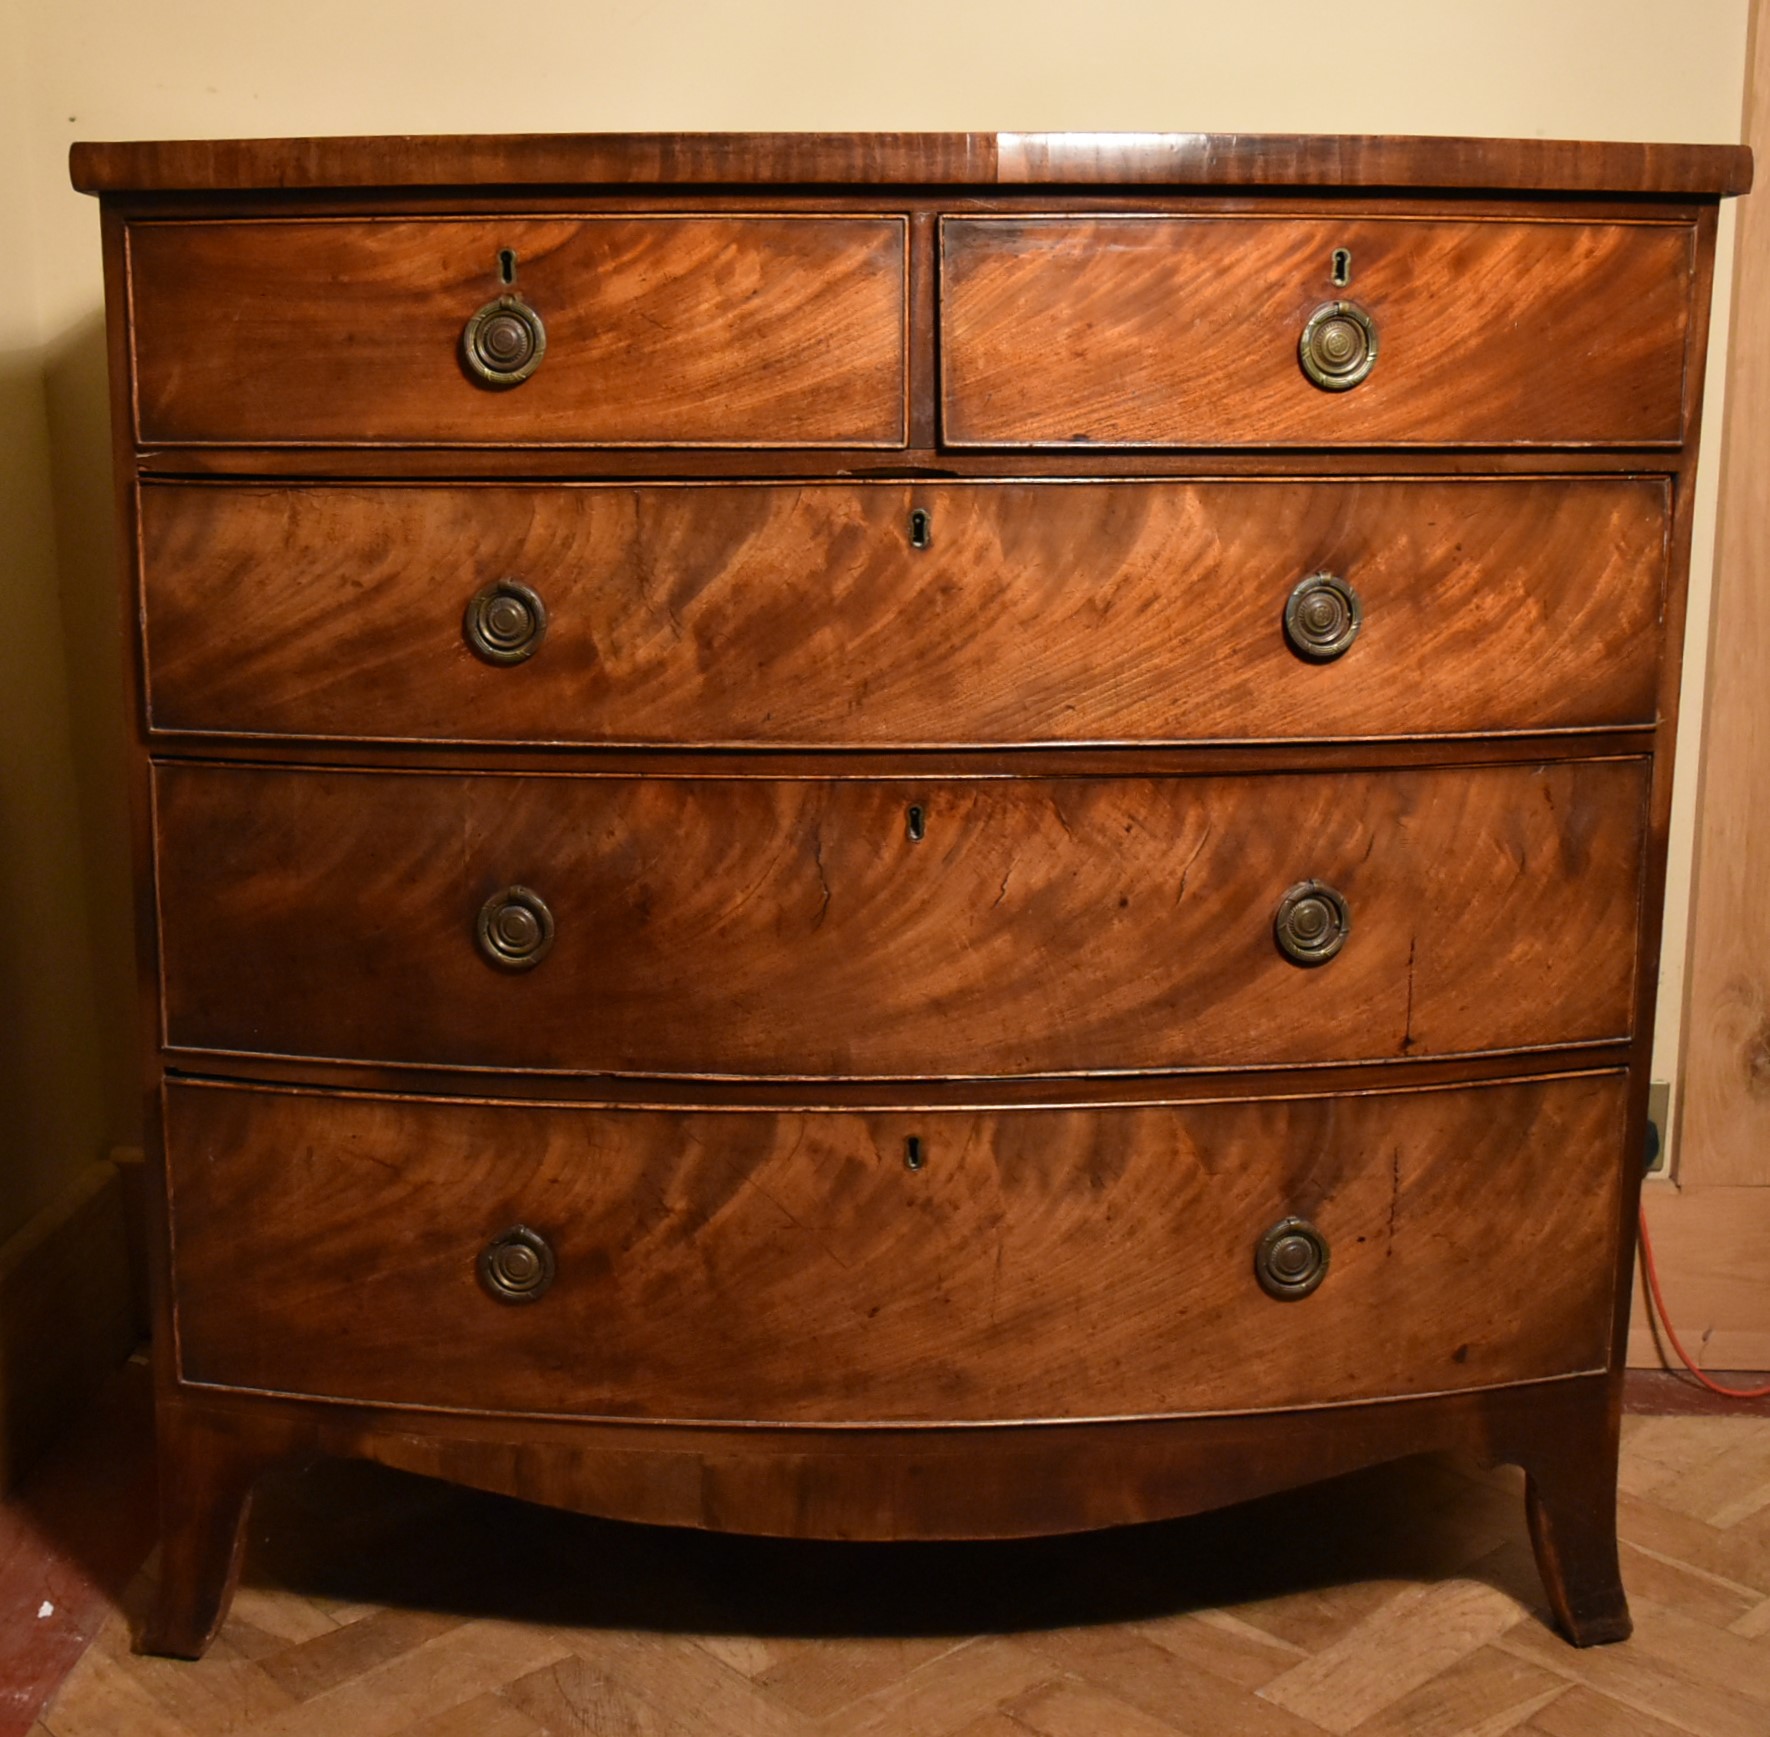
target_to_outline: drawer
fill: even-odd
[[[1647,777],[1643,759],[1545,766],[1249,777],[908,780],[455,775],[160,765],[155,776],[165,1033],[171,1048],[495,1068],[676,1075],[955,1077],[1377,1060],[1621,1039],[1630,1033]],[[1303,967],[1279,951],[1274,921],[1290,888],[1322,881],[1344,900],[1351,933],[1335,957]],[[519,971],[487,962],[481,923],[520,953],[551,923],[550,949]]]
[[[944,439],[957,446],[1198,446],[1674,444],[1680,439],[1696,238],[1688,224],[1293,217],[1062,216],[943,219],[941,396]],[[1298,350],[1305,326],[1317,309],[1342,300],[1357,304],[1374,322],[1377,358],[1367,379],[1349,389],[1324,390],[1304,375]],[[1335,253],[1349,254],[1348,282],[1335,283]]]
[[[137,436],[147,442],[362,445],[382,441],[451,445],[901,446],[906,433],[906,222],[903,218],[781,215],[162,222],[136,222],[128,233]],[[538,368],[518,385],[498,389],[478,382],[464,360],[464,328],[477,311],[512,293],[543,322],[545,346]]]
[[[146,484],[140,497],[149,712],[155,730],[392,740],[870,747],[1409,736],[1650,724],[1653,720],[1668,500],[1660,480],[1531,480],[747,486],[335,486]],[[1362,616],[1349,650],[1318,662],[1287,640],[1286,607],[1296,589],[1326,571],[1351,586]],[[526,588],[518,623],[545,622],[513,664],[476,623],[512,581]],[[912,511],[925,514],[925,548],[910,546]]]
[[[1609,1351],[1626,1091],[1620,1074],[1461,1089],[1128,1108],[868,1113],[672,1112],[351,1097],[174,1083],[165,1090],[180,1376],[189,1382],[400,1405],[768,1424],[1091,1418],[1288,1407],[1468,1388],[1602,1369]],[[1327,1244],[1326,1276],[1310,1294],[1279,1300],[1256,1279],[1256,1248],[1272,1226],[1303,1217]],[[520,1306],[498,1300],[479,1273],[481,1252],[519,1225],[545,1242],[552,1285]]]

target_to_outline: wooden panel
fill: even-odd
[[[156,776],[167,1041],[176,1048],[586,1071],[827,1076],[980,1075],[1381,1059],[1616,1038],[1629,1031],[1645,788],[1643,761],[1259,778],[885,781],[360,774],[161,765]],[[473,929],[483,902],[512,884],[539,891],[558,920],[553,951],[532,971],[509,975],[478,956]],[[1354,929],[1341,955],[1312,970],[1292,965],[1274,946],[1272,916],[1287,887],[1315,876],[1349,900]],[[923,808],[926,837],[909,837],[910,805]]]
[[[1666,490],[1658,481],[1562,481],[580,487],[145,486],[140,497],[150,715],[156,729],[384,739],[876,746],[1424,735],[1651,723],[1664,569]],[[537,589],[549,611],[545,643],[529,663],[500,669],[469,653],[462,609],[480,589],[512,576]],[[1353,650],[1334,663],[1307,663],[1284,640],[1283,603],[1302,576],[1326,568],[1350,580],[1365,612]],[[908,546],[910,511],[929,513],[931,547]]]
[[[183,1378],[388,1402],[661,1418],[852,1422],[1108,1416],[1271,1407],[1467,1387],[1601,1367],[1609,1338],[1607,1264],[1560,1257],[1610,1243],[1625,1089],[1619,1075],[1558,1082],[1364,1097],[1113,1110],[804,1115],[629,1112],[352,1098],[171,1085],[166,1092]],[[1278,1303],[1255,1282],[1253,1248],[1270,1224],[1295,1213],[1314,1221],[1333,1250],[1327,1279],[1310,1298]],[[493,1302],[475,1275],[481,1246],[518,1221],[554,1245],[558,1277],[546,1296],[524,1307]],[[1499,1260],[1457,1261],[1445,1252],[1472,1242],[1505,1252]],[[923,1140],[921,1170],[903,1161],[908,1136]]]
[[[1710,1371],[1770,1371],[1770,1300],[1766,1296],[1764,1252],[1770,1245],[1770,1188],[1759,1185],[1672,1188],[1653,1183],[1642,1191],[1667,1308],[1682,1343],[1701,1366]],[[1651,1326],[1644,1287],[1637,1272],[1628,1340],[1628,1361],[1635,1366],[1682,1368],[1668,1346]]]
[[[1726,1186],[1770,1188],[1770,920],[1761,891],[1770,877],[1770,820],[1764,797],[1770,785],[1770,440],[1770,215],[1748,203],[1739,214],[1701,780],[1697,803],[1687,995],[1683,1018],[1683,1087],[1676,1157],[1680,1178],[1704,1189]],[[1770,22],[1759,5],[1754,22],[1749,135],[1760,148],[1770,145]],[[1760,1343],[1770,1342],[1770,1288],[1760,1288],[1755,1330]]]
[[[805,133],[550,134],[74,143],[70,153],[73,184],[83,192],[443,188],[457,192],[462,186],[687,186],[765,184],[1150,184],[1171,187],[1457,188],[1676,195],[1742,193],[1751,186],[1751,155],[1737,146],[1475,138],[1154,133]]]
[[[141,223],[129,230],[138,435],[145,441],[523,443],[896,446],[905,440],[905,222],[899,217],[708,216],[404,221]],[[504,292],[498,255],[516,254],[515,289],[546,323],[547,353],[531,379],[501,392],[474,383],[461,361],[462,327],[475,311]]]
[[[1393,221],[1361,218],[1203,219],[1079,217],[945,219],[942,229],[943,433],[955,445],[1226,445],[1667,443],[1679,439],[1694,241],[1687,225]],[[1298,338],[1313,309],[1339,299],[1353,299],[1375,319],[1380,350],[1371,377],[1349,391],[1326,392],[1307,380],[1298,362]],[[1337,248],[1352,253],[1351,283],[1337,289],[1330,272]]]

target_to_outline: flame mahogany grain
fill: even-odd
[[[1475,734],[1652,723],[1668,500],[1663,482],[1589,478],[1554,481],[879,484],[803,486],[147,486],[141,492],[149,706],[155,731],[398,740],[864,747]],[[506,576],[535,587],[549,610],[543,650],[520,667],[492,667],[467,651],[460,622],[469,597]],[[1334,663],[1309,664],[1283,638],[1282,607],[1298,580],[1326,568],[1354,584],[1365,616],[1353,649]],[[913,510],[929,513],[930,547],[908,545]]]
[[[143,223],[131,227],[129,245],[138,428],[143,441],[376,443],[389,440],[490,446],[515,441],[601,445],[898,446],[905,442],[905,224],[902,217],[606,216],[412,222]],[[547,352],[531,379],[501,392],[474,383],[460,361],[461,331],[470,315],[503,292],[498,255],[516,254],[515,290],[546,322]]]
[[[589,1073],[907,1078],[1144,1071],[1420,1057],[1613,1040],[1629,1035],[1645,804],[1642,760],[1467,770],[1190,779],[756,780],[460,776],[161,766],[155,774],[168,1046],[174,1049]],[[478,955],[473,927],[482,903],[511,884],[538,890],[558,922],[552,951],[532,971],[505,973]],[[1273,913],[1288,887],[1324,879],[1350,902],[1353,932],[1338,957],[1311,969],[1292,964],[1273,943]],[[909,837],[910,806],[923,809],[925,838]]]
[[[1688,225],[1368,221],[1361,218],[947,218],[942,225],[942,423],[952,446],[1205,446],[1674,444],[1681,435],[1694,238]],[[1298,365],[1298,337],[1314,309],[1344,298],[1375,319],[1379,354],[1368,380],[1346,392],[1322,391]],[[1351,251],[1352,282],[1336,288],[1330,265],[1336,248]]]
[[[624,1520],[854,1539],[1020,1536],[1189,1513],[1399,1456],[1452,1446],[1526,1468],[1528,1528],[1557,1622],[1580,1645],[1628,1633],[1615,1541],[1616,1457],[1718,198],[1750,186],[1749,151],[1661,144],[1097,134],[669,135],[77,144],[72,174],[101,198],[131,701],[144,1067],[154,1223],[163,1567],[145,1647],[195,1657],[224,1618],[253,1480],[282,1456],[340,1453]],[[469,384],[461,325],[501,290],[500,250],[550,340],[535,377],[505,393]],[[1317,567],[1349,578],[1366,615],[1346,658],[1306,666],[1278,635],[1285,595]],[[467,599],[502,577],[542,592],[551,628],[530,663],[489,669],[461,641]],[[1321,393],[1297,367],[1303,319],[1344,296],[1377,321],[1377,369],[1348,394]],[[559,934],[537,971],[504,976],[475,952],[475,913],[512,882],[544,893]],[[1313,972],[1278,957],[1272,908],[1303,877],[1339,886],[1354,913],[1346,950]],[[558,1283],[530,1307],[494,1304],[472,1276],[478,1250],[521,1218],[557,1246]],[[1314,1215],[1334,1249],[1322,1289],[1280,1304],[1254,1283],[1254,1241],[1285,1215]]]
[[[797,1114],[634,1111],[340,1097],[176,1083],[166,1089],[181,1373],[188,1382],[378,1403],[669,1420],[822,1424],[1025,1421],[1273,1409],[1488,1385],[1600,1370],[1610,1351],[1607,1275],[1557,1253],[1607,1237],[1619,1179],[1602,1157],[1620,1135],[1627,1081],[1612,1072],[1529,1084],[1144,1108]],[[1329,1275],[1307,1299],[1276,1302],[1255,1282],[1253,1248],[1270,1224],[1307,1215],[1331,1243]],[[558,1277],[538,1302],[517,1306],[492,1301],[474,1271],[481,1247],[516,1222],[538,1229],[555,1247]],[[1492,1240],[1512,1251],[1503,1271],[1451,1251]],[[401,1258],[384,1258],[389,1227],[398,1227]],[[905,1166],[909,1137],[920,1140],[921,1169]]]

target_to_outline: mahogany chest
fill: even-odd
[[[1020,1536],[1171,1516],[1429,1448],[1464,1446],[1529,1472],[1529,1528],[1559,1622],[1582,1645],[1628,1632],[1614,1535],[1616,1449],[1717,202],[1750,179],[1740,149],[1459,140],[949,135],[336,140],[75,146],[74,182],[103,199],[120,517],[133,663],[145,1061],[158,1189],[156,1337],[165,1550],[150,1649],[194,1656],[221,1620],[252,1480],[283,1454],[348,1454],[595,1513],[676,1525],[859,1539]]]

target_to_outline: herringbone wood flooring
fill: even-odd
[[[1621,1522],[1637,1635],[1623,1646],[1576,1653],[1548,1630],[1524,1534],[1520,1478],[1443,1459],[1410,1461],[1220,1514],[1106,1535],[986,1546],[812,1546],[648,1530],[585,1520],[356,1465],[323,1465],[277,1477],[260,1495],[244,1582],[220,1640],[198,1665],[135,1657],[128,1636],[151,1590],[149,1565],[44,1715],[37,1737],[905,1737],[1455,1737],[1520,1732],[1542,1737],[1765,1737],[1770,1731],[1770,1420],[1671,1416],[1627,1422]]]

